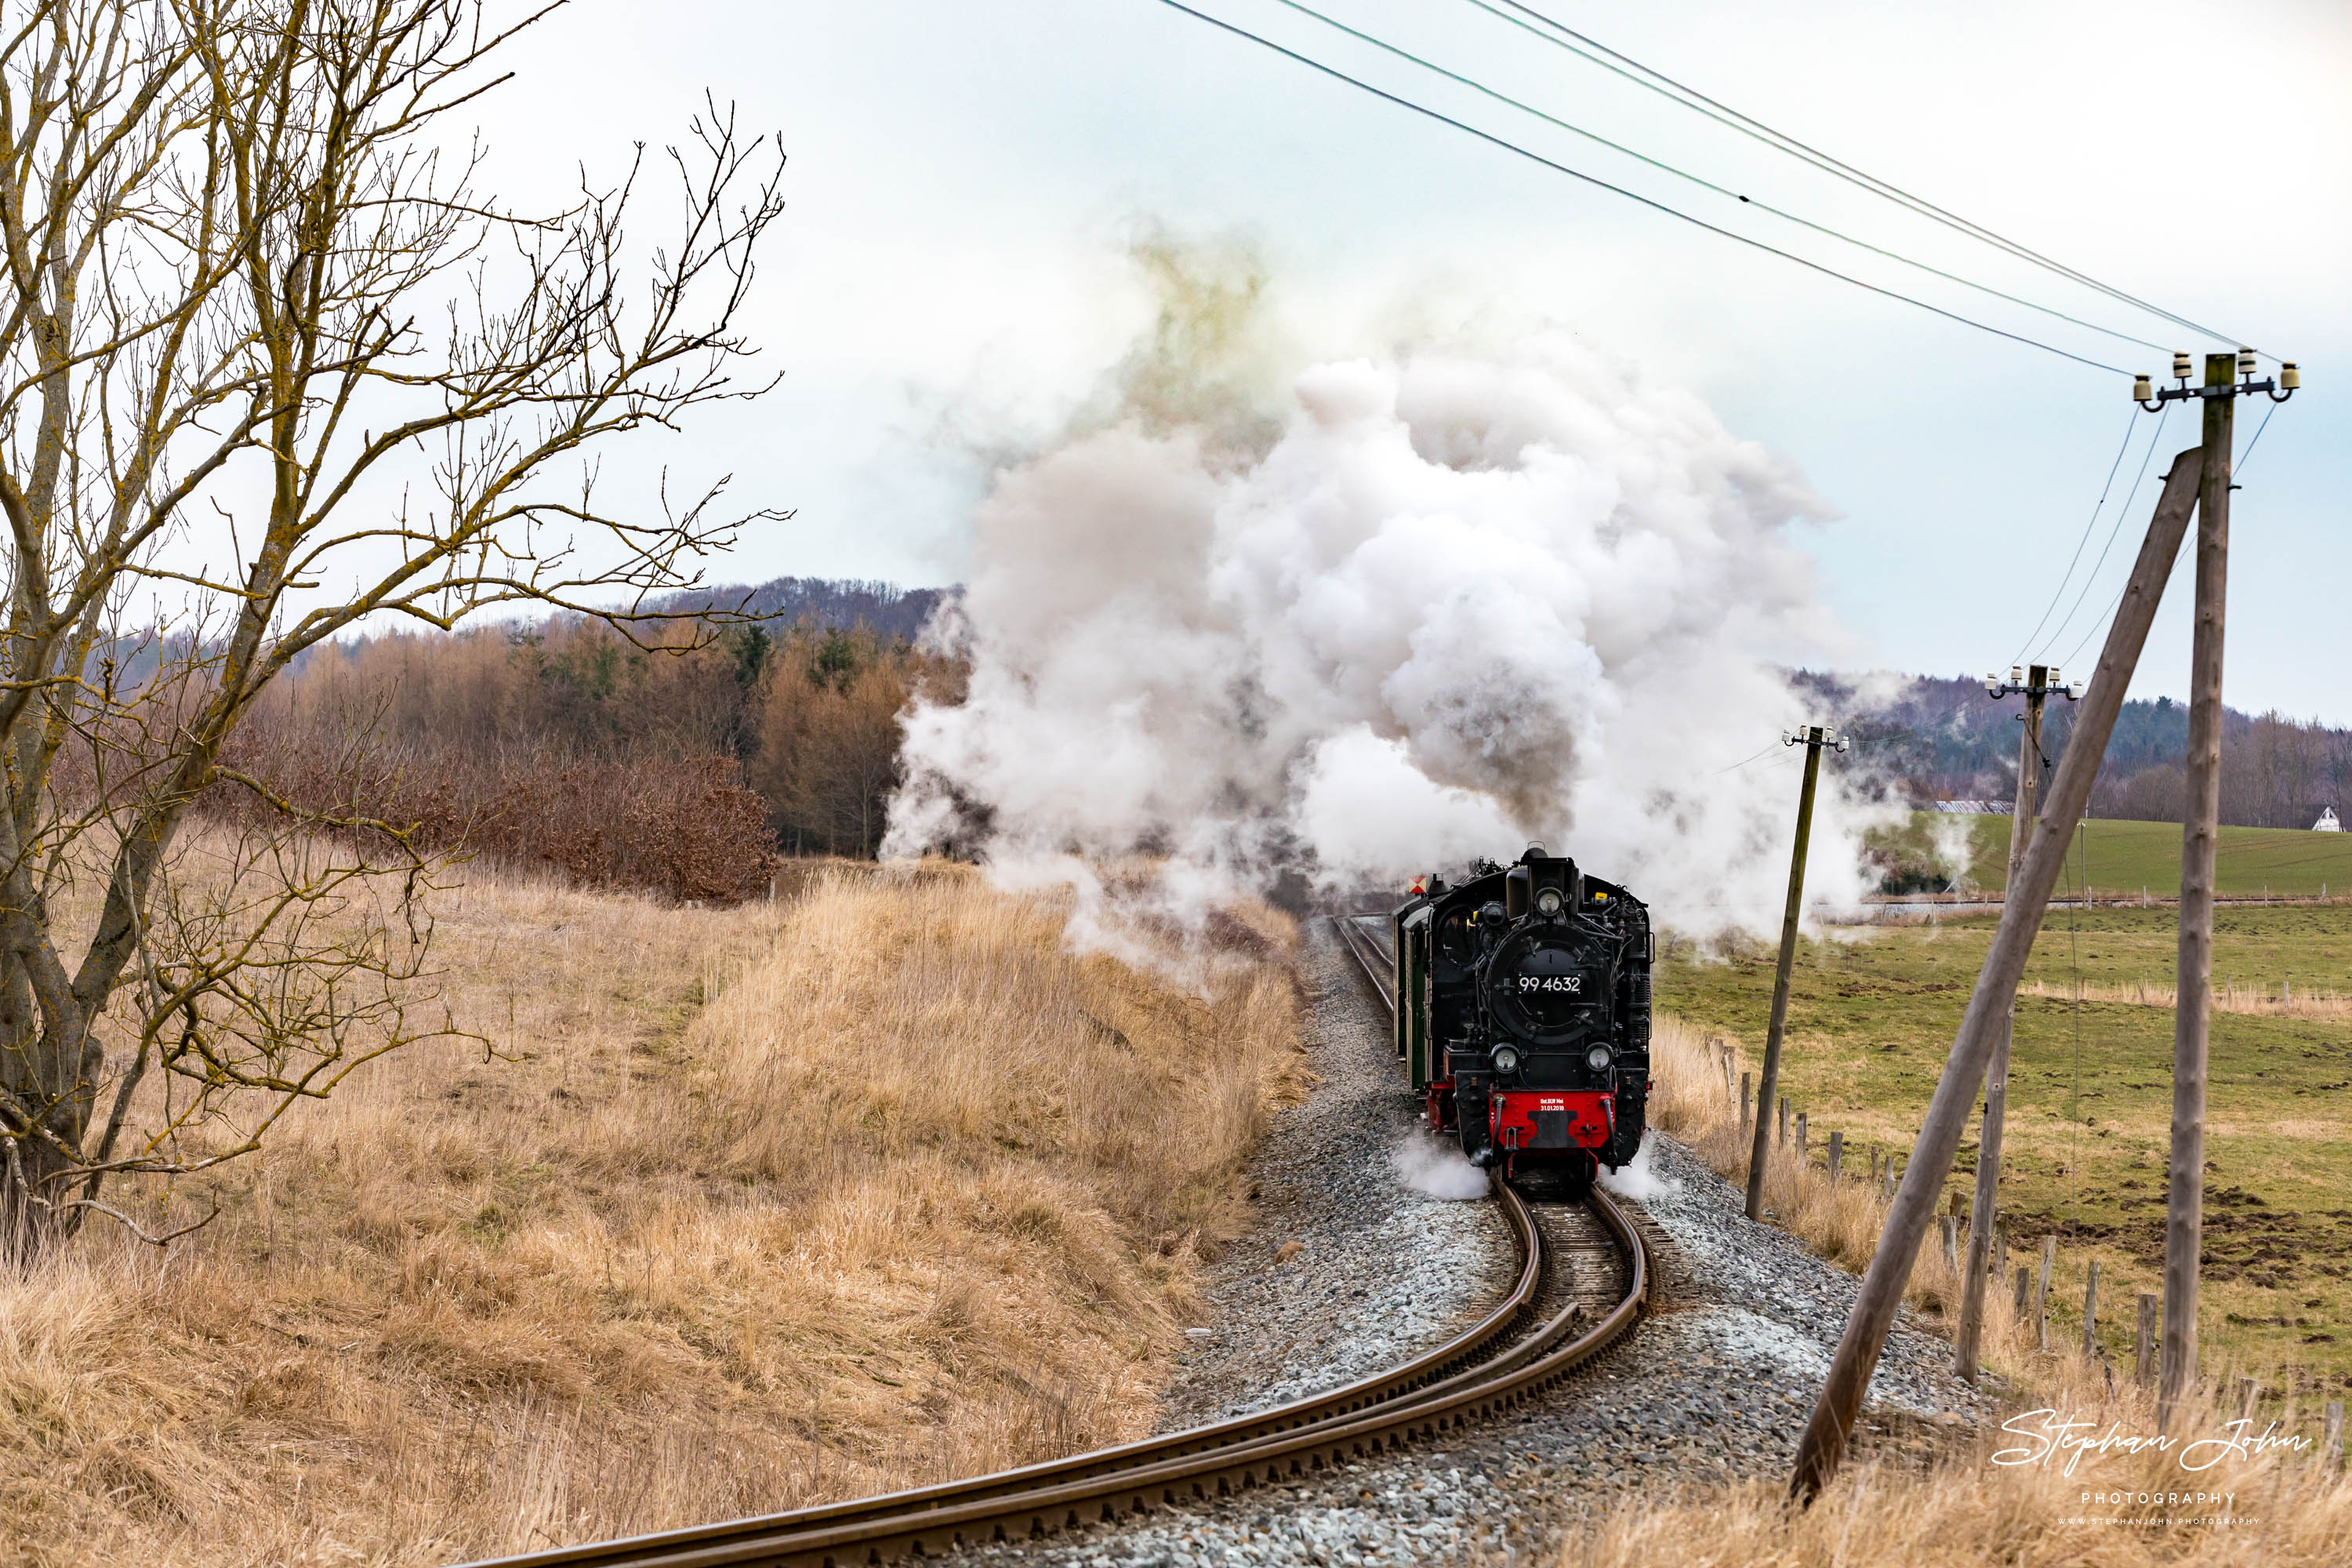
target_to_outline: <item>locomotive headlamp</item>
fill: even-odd
[[[1506,1075],[1515,1073],[1518,1068],[1521,1059],[1519,1051],[1509,1044],[1498,1047],[1494,1054],[1494,1063],[1496,1072]]]
[[[1586,1061],[1589,1068],[1596,1072],[1607,1070],[1612,1059],[1612,1054],[1605,1045],[1595,1045],[1586,1054]]]
[[[1558,914],[1562,906],[1562,899],[1559,890],[1547,888],[1536,897],[1536,909],[1546,917]]]

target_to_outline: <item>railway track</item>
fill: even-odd
[[[1396,1006],[1394,951],[1388,921],[1384,917],[1342,915],[1334,917],[1333,923],[1345,946],[1360,964],[1385,1006],[1393,1014]]]
[[[1648,1261],[1638,1232],[1603,1194],[1595,1192],[1584,1205],[1534,1211],[1516,1191],[1497,1182],[1494,1194],[1519,1247],[1520,1265],[1512,1284],[1483,1319],[1444,1345],[1382,1373],[1284,1406],[1061,1460],[859,1500],[477,1563],[467,1568],[835,1568],[950,1552],[960,1545],[1035,1535],[1302,1478],[1466,1426],[1533,1399],[1613,1342],[1637,1319],[1648,1291]],[[1373,922],[1342,915],[1334,924],[1387,1005],[1393,1008],[1391,965]]]

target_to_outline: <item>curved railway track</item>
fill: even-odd
[[[477,1563],[468,1568],[833,1568],[942,1552],[964,1544],[1034,1535],[1304,1477],[1465,1426],[1529,1400],[1614,1342],[1636,1320],[1648,1292],[1648,1261],[1637,1230],[1597,1191],[1575,1225],[1538,1219],[1519,1194],[1497,1182],[1494,1190],[1522,1258],[1512,1285],[1482,1320],[1441,1347],[1374,1375],[1284,1406],[1067,1458],[880,1497]],[[1389,957],[1367,921],[1342,915],[1334,924],[1388,1006],[1394,1007]],[[1593,1271],[1575,1280],[1546,1279],[1561,1251]],[[1613,1267],[1592,1268],[1602,1250],[1614,1257]],[[1548,1250],[1546,1231],[1560,1233]]]

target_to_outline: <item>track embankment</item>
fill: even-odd
[[[1308,945],[1317,997],[1309,1050],[1323,1082],[1276,1124],[1255,1166],[1262,1223],[1211,1283],[1221,1321],[1202,1337],[1171,1392],[1171,1415],[1190,1429],[1118,1449],[912,1494],[508,1560],[508,1568],[719,1568],[719,1564],[870,1563],[919,1551],[976,1562],[1135,1566],[1210,1560],[1313,1564],[1472,1560],[1544,1548],[1622,1491],[1784,1468],[1854,1281],[1786,1234],[1747,1223],[1728,1185],[1665,1139],[1592,1205],[1440,1202],[1402,1186],[1396,1157],[1412,1110],[1391,1079],[1383,1006],[1342,941],[1326,926]],[[1874,1381],[1863,1446],[1941,1442],[1980,1415],[1976,1394],[1951,1380],[1940,1341],[1898,1327]],[[1516,1242],[1498,1259],[1496,1231]]]
[[[1590,1222],[1573,1239],[1584,1252],[1612,1246],[1622,1260],[1601,1291],[1561,1288],[1560,1267],[1547,1253],[1546,1237],[1559,1224],[1540,1222],[1519,1194],[1497,1186],[1492,1195],[1517,1243],[1519,1267],[1485,1315],[1444,1342],[1381,1372],[1289,1403],[1125,1447],[883,1498],[499,1560],[515,1568],[719,1568],[721,1564],[842,1564],[1035,1541],[1087,1524],[1142,1517],[1270,1488],[1307,1484],[1417,1443],[1430,1443],[1530,1404],[1613,1344],[1638,1319],[1647,1289],[1643,1244],[1633,1226],[1604,1198],[1590,1204]]]

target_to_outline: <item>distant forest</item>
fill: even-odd
[[[1833,675],[1805,671],[1797,683],[1820,700],[1824,712],[1854,738],[1849,766],[1867,766],[1892,779],[1915,802],[1966,798],[2005,802],[2013,798],[2023,699],[1990,699],[1979,679],[1917,677],[1894,700],[1874,706],[1857,700],[1854,683]],[[2225,709],[2220,820],[2229,825],[2308,828],[2326,806],[2343,815],[2352,803],[2352,731],[2270,713],[2253,715]],[[2182,813],[2187,707],[2166,697],[2124,704],[2094,789],[2090,815],[2109,818],[2179,821]],[[2073,724],[2073,703],[2054,699],[2046,709],[2043,752],[2053,763],[2061,756]]]
[[[872,857],[879,847],[887,799],[898,783],[899,715],[919,690],[960,700],[962,668],[915,646],[942,592],[782,577],[762,584],[701,591],[656,606],[677,618],[635,624],[629,637],[592,617],[562,616],[446,634],[394,632],[320,648],[270,689],[226,761],[307,806],[415,827],[427,843],[558,869],[577,885],[639,888],[673,898],[731,900],[765,889],[776,854]]]

